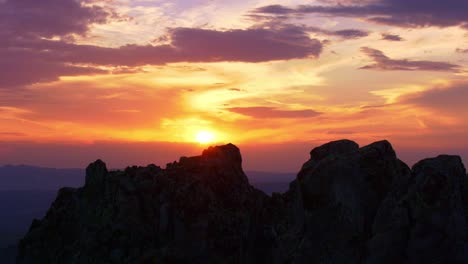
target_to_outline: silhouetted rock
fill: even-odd
[[[107,177],[108,171],[106,165],[103,161],[99,160],[98,160],[93,163],[90,164],[86,169],[86,177],[85,186],[102,186],[104,183],[106,175]]]
[[[293,257],[285,261],[301,263],[309,261],[313,263],[359,263],[363,258],[365,243],[370,236],[373,220],[380,204],[387,195],[393,183],[404,170],[401,162],[397,159],[394,151],[390,144],[386,141],[377,142],[359,149],[358,145],[351,141],[344,140],[329,143],[314,149],[311,153],[311,158],[303,167],[298,175],[297,186],[295,190],[295,202],[294,208],[300,208],[300,204],[303,203],[303,214],[295,212],[295,217],[305,217],[304,221],[295,218],[294,222],[304,222],[304,232],[300,233],[301,244],[289,250],[296,252]],[[303,197],[301,201],[296,197]]]
[[[459,156],[449,156],[445,155],[430,159],[426,159],[413,166],[411,178],[406,186],[402,185],[398,194],[390,200],[386,201],[386,205],[381,207],[379,214],[374,223],[374,236],[369,242],[369,256],[368,263],[400,263],[404,261],[411,263],[468,263],[466,237],[467,233],[466,218],[463,206],[464,181],[466,180],[466,172]]]
[[[467,254],[468,180],[461,159],[455,156],[441,156],[419,162],[411,169],[398,159],[390,143],[384,140],[361,148],[350,140],[340,140],[312,149],[310,160],[306,162],[286,193],[268,196],[252,187],[242,169],[242,160],[239,149],[232,144],[207,148],[201,156],[180,158],[178,162],[169,163],[165,169],[152,165],[145,167],[129,167],[123,171],[109,171],[100,159],[87,167],[85,187],[61,189],[44,219],[34,220],[28,233],[20,243],[17,263],[423,263],[427,262],[448,263],[467,263]]]

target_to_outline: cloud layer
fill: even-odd
[[[326,5],[303,5],[293,8],[280,5],[271,5],[258,8],[252,12],[256,14],[266,14],[284,16],[291,15],[320,14],[332,16],[353,17],[365,18],[369,21],[377,23],[405,27],[419,27],[436,26],[440,27],[457,26],[468,28],[468,16],[466,10],[468,10],[468,1],[462,0],[449,0],[445,1],[435,0],[377,0],[375,1],[370,1],[359,4],[355,1],[351,1],[346,3],[332,1],[332,4]]]
[[[0,89],[56,80],[61,76],[103,74],[109,71],[99,66],[118,66],[133,67],[145,65],[160,65],[177,62],[219,62],[223,61],[258,62],[304,58],[317,58],[322,50],[322,42],[309,37],[306,31],[298,27],[271,29],[256,28],[227,30],[215,30],[177,27],[169,30],[165,37],[170,43],[155,45],[128,45],[117,48],[88,45],[79,45],[69,41],[72,35],[85,35],[93,24],[104,23],[116,15],[112,10],[75,0],[48,0],[42,1],[24,0],[0,2],[0,84]]]
[[[218,135],[221,141],[279,143],[301,139],[325,142],[346,136],[367,143],[385,138],[404,144],[424,146],[431,144],[466,146],[466,85],[459,82],[466,78],[468,64],[466,48],[466,1],[404,0],[328,0],[307,1],[314,4],[290,7],[277,5],[255,9],[259,1],[168,1],[58,0],[0,0],[0,140],[9,141],[25,140],[74,142],[103,140],[188,142],[201,130],[211,131]],[[448,86],[433,87],[442,82]]]

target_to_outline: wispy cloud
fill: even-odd
[[[379,50],[366,47],[362,47],[360,52],[362,52],[374,61],[374,63],[360,67],[360,69],[372,70],[393,71],[438,71],[459,72],[462,68],[458,65],[445,62],[432,61],[420,60],[396,59],[392,59],[386,56],[383,52]]]
[[[333,30],[329,30],[316,27],[307,27],[307,32],[317,33],[329,36],[333,36],[338,37],[344,39],[354,39],[366,37],[369,35],[369,32],[367,31],[356,29]]]
[[[314,117],[320,115],[320,112],[315,111],[310,109],[296,110],[284,110],[272,107],[263,107],[259,106],[257,107],[239,107],[227,108],[228,111],[256,118],[305,118]]]
[[[456,114],[461,117],[468,115],[468,108],[466,107],[468,95],[468,82],[455,82],[442,86],[438,86],[419,92],[405,95],[398,99],[399,103],[420,106],[446,112],[451,112]]]

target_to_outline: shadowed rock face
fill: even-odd
[[[85,187],[76,189],[62,188],[44,219],[34,220],[28,233],[20,243],[17,263],[426,263],[467,263],[468,182],[465,169],[459,156],[441,156],[416,163],[412,170],[398,159],[390,143],[384,140],[361,148],[353,141],[343,140],[328,143],[312,150],[310,160],[305,163],[287,192],[269,197],[251,186],[242,169],[242,160],[239,149],[232,144],[208,148],[201,156],[180,158],[179,162],[169,163],[165,169],[152,165],[145,167],[129,167],[123,171],[108,171],[104,162],[99,160],[87,166]]]
[[[365,243],[370,238],[374,218],[382,201],[388,194],[394,182],[400,177],[407,178],[410,173],[409,168],[397,159],[394,151],[388,141],[377,142],[359,149],[357,143],[346,140],[329,143],[313,150],[309,161],[305,163],[298,177],[298,185],[301,193],[304,213],[299,217],[304,217],[304,236],[305,243],[298,246],[300,262],[312,261],[313,263],[325,260],[332,263],[359,263],[363,258]]]
[[[413,166],[411,176],[408,182],[401,186],[401,194],[387,197],[380,209],[373,226],[374,237],[368,242],[369,248],[368,263],[393,263],[405,261],[412,263],[467,263],[467,253],[466,234],[467,229],[466,215],[463,207],[463,201],[468,193],[464,182],[466,178],[466,172],[459,156],[449,156],[445,155],[423,160]]]

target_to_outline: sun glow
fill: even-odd
[[[210,143],[214,141],[215,137],[213,132],[205,131],[199,131],[196,135],[196,141],[201,144],[205,144]]]

